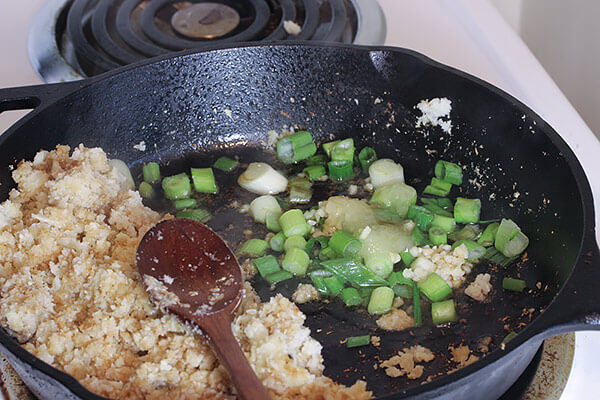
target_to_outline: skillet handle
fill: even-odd
[[[552,304],[548,307],[540,318],[542,337],[548,337],[574,331],[593,330],[600,330],[600,251],[596,242],[593,230],[586,236],[574,269],[566,283]]]
[[[50,84],[16,87],[0,89],[0,113],[10,110],[19,110],[34,109],[41,105],[47,105],[89,84],[90,83],[85,80],[62,83]]]

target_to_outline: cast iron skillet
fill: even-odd
[[[340,350],[338,336],[314,333],[325,346],[326,373],[347,384],[357,377],[343,371],[369,366],[368,385],[382,398],[497,398],[517,379],[546,337],[573,330],[600,329],[600,301],[595,290],[600,277],[600,257],[594,235],[594,214],[591,190],[577,158],[550,126],[517,100],[485,82],[406,49],[304,44],[277,44],[227,48],[200,53],[185,52],[132,66],[79,82],[0,90],[0,110],[31,108],[35,109],[0,137],[0,199],[5,199],[13,185],[9,170],[22,159],[31,159],[39,149],[52,149],[58,144],[101,146],[111,157],[123,159],[137,172],[145,161],[173,161],[173,167],[214,159],[214,153],[241,154],[248,161],[263,154],[268,130],[294,125],[310,130],[320,142],[353,136],[359,148],[367,144],[376,148],[379,157],[391,157],[403,163],[408,182],[422,190],[435,162],[440,158],[466,165],[467,183],[461,189],[463,195],[484,198],[484,218],[513,217],[532,240],[525,259],[512,268],[526,277],[535,309],[531,323],[521,312],[525,304],[516,296],[500,294],[502,306],[474,306],[460,312],[497,312],[449,327],[413,329],[411,335],[395,336],[380,351],[390,353],[414,342],[437,348],[467,343],[472,349],[490,327],[519,329],[519,334],[501,349],[496,338],[491,352],[477,362],[448,375],[444,373],[454,365],[441,355],[426,370],[425,376],[441,375],[428,383],[406,387],[372,371],[373,353],[361,356]],[[1,349],[32,391],[42,398],[101,398],[85,390],[73,378],[45,364],[22,349],[4,330],[0,330]],[[452,102],[452,133],[447,135],[438,128],[415,129],[418,101],[447,96]],[[334,325],[343,333],[353,327],[335,307],[323,309],[305,308],[311,319],[332,325],[335,317],[347,322]],[[147,148],[143,153],[133,147],[143,140]]]

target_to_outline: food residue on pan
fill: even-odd
[[[435,358],[433,353],[428,349],[422,346],[417,345],[408,348],[404,348],[395,355],[388,359],[381,362],[380,367],[385,368],[385,373],[389,376],[393,378],[405,376],[409,379],[418,379],[423,375],[424,367],[421,363],[425,362],[426,363],[431,361]]]

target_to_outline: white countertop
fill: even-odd
[[[386,45],[405,47],[418,51],[436,60],[470,73],[499,87],[516,97],[534,110],[558,132],[575,152],[587,175],[593,190],[596,212],[596,226],[600,225],[600,143],[527,47],[487,0],[379,0],[387,20],[387,32]],[[0,87],[42,83],[31,67],[27,57],[27,33],[34,15],[45,0],[30,0],[13,2],[5,1],[0,2],[0,37],[6,38],[0,42]],[[588,399],[597,398],[600,391],[600,366],[597,362],[600,358],[600,333],[577,333],[574,362],[570,378],[561,400]],[[10,125],[22,112],[0,113],[0,132]],[[597,228],[596,237],[600,242],[600,234]]]

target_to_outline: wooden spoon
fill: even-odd
[[[175,314],[182,320],[197,326],[208,337],[213,349],[228,371],[241,399],[250,400],[271,399],[266,390],[254,372],[230,329],[233,313],[242,299],[243,280],[240,267],[235,256],[223,240],[207,226],[189,219],[176,218],[160,222],[146,233],[138,247],[136,260],[138,269],[150,294],[159,305]]]

